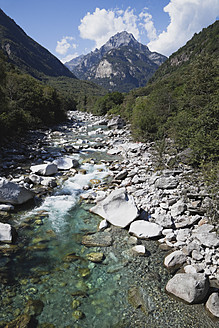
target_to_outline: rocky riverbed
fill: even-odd
[[[134,143],[131,138],[129,127],[119,117],[110,120],[105,117],[94,117],[88,113],[69,113],[69,123],[55,129],[30,134],[31,138],[10,148],[6,147],[1,151],[0,210],[1,215],[0,232],[2,299],[4,316],[0,321],[0,327],[21,327],[59,327],[90,327],[91,319],[93,327],[110,327],[219,327],[218,319],[219,315],[219,250],[218,226],[212,215],[212,209],[216,213],[216,203],[207,189],[199,172],[193,170],[188,164],[190,152],[176,153],[171,146],[171,140],[167,141],[166,150],[162,151],[162,145],[151,143]],[[52,247],[47,245],[48,239],[54,241],[57,237],[59,228],[57,221],[46,230],[47,238],[37,235],[52,216],[59,212],[58,202],[69,210],[68,206],[75,202],[76,193],[81,207],[77,210],[89,226],[83,227],[77,235],[77,225],[73,224],[75,250],[66,254],[66,250],[62,252],[62,270],[59,265],[44,271],[31,265],[32,274],[12,279],[10,270],[15,268],[19,259],[25,262],[25,254],[32,251],[43,252],[46,257]],[[42,290],[54,286],[54,295],[59,295],[60,301],[53,304],[51,299]],[[61,310],[64,301],[72,309],[70,318],[67,310]],[[80,186],[75,193],[70,192],[70,182]],[[72,273],[78,260],[80,263],[76,277]],[[66,285],[71,292],[71,296],[62,290]],[[45,258],[36,260],[40,268]],[[35,205],[34,216],[27,214]],[[50,311],[60,311],[59,317]],[[55,196],[56,207],[51,205]],[[61,249],[62,245],[56,244],[57,249]],[[31,255],[27,262],[34,261]],[[26,241],[31,236],[31,243]],[[80,278],[77,282],[78,273]]]

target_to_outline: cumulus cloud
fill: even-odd
[[[57,41],[56,52],[60,54],[61,55],[65,55],[68,51],[71,48],[76,49],[77,47],[78,46],[74,43],[71,42],[75,39],[74,38],[70,36],[66,36],[64,37],[63,37],[61,41]]]
[[[168,13],[170,17],[170,22],[166,30],[161,33],[157,38],[149,42],[148,46],[151,51],[156,51],[160,53],[164,54],[168,56],[186,43],[192,37],[194,33],[200,32],[203,27],[206,27],[214,22],[219,14],[219,0],[205,0],[207,1],[199,0],[170,0],[169,4],[164,7],[164,12]]]
[[[78,28],[80,32],[80,36],[84,39],[89,39],[95,41],[96,48],[100,48],[103,44],[107,42],[110,37],[118,32],[126,31],[133,34],[136,39],[139,39],[139,34],[140,36],[138,25],[138,21],[139,17],[135,14],[133,9],[128,8],[124,11],[119,9],[109,10],[96,8],[96,10],[92,13],[88,12],[83,18]]]
[[[139,16],[143,21],[143,23],[140,23],[141,28],[142,27],[146,30],[149,41],[154,40],[158,37],[157,36],[156,28],[155,28],[153,20],[152,15],[147,12],[141,12]]]

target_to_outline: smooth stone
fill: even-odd
[[[178,183],[179,183],[177,178],[173,177],[162,177],[158,178],[155,182],[155,187],[159,189],[173,189],[177,187]]]
[[[138,210],[134,202],[134,198],[126,193],[125,188],[120,188],[113,191],[102,201],[98,202],[98,204],[90,209],[89,211],[102,217],[108,221],[113,225],[124,228],[132,222],[138,215]]]
[[[102,231],[104,232],[98,232],[94,234],[90,235],[87,235],[83,236],[82,240],[82,244],[86,246],[91,246],[89,247],[96,246],[104,247],[111,246],[113,242],[113,241],[112,237],[110,233],[106,231]]]
[[[23,187],[16,183],[11,182],[4,178],[0,178],[0,202],[3,203],[8,203],[14,205],[18,205],[22,204],[26,202],[34,197],[34,193],[24,187]]]
[[[58,170],[68,170],[72,168],[73,166],[73,162],[72,158],[66,157],[60,157],[56,159],[52,162],[56,165],[57,165]]]
[[[217,292],[215,292],[211,294],[206,303],[206,307],[209,312],[215,317],[219,318],[219,293]]]
[[[92,252],[88,254],[87,253],[86,258],[92,262],[97,263],[98,263],[102,262],[104,258],[104,254],[101,252]]]
[[[145,255],[146,251],[145,246],[143,245],[137,245],[133,247],[131,248],[133,249],[131,249],[134,254],[139,255]]]
[[[108,228],[108,224],[107,220],[103,219],[105,220],[103,220],[99,223],[98,230],[100,231],[105,229]]]
[[[166,288],[167,292],[185,301],[190,304],[193,303],[197,303],[203,301],[207,294],[209,290],[209,282],[207,278],[206,278],[204,274],[196,273],[195,274],[179,273],[169,280],[166,286]]]
[[[6,224],[5,222],[5,224],[0,222],[0,242],[9,243],[11,243],[12,242],[16,232],[15,231],[15,230],[10,224]]]
[[[128,172],[126,169],[120,172],[115,176],[115,180],[122,180],[126,178],[128,174]]]
[[[155,223],[149,222],[142,220],[138,220],[133,222],[132,222],[129,229],[129,233],[134,235],[138,238],[144,239],[156,237],[160,236],[162,231],[162,227],[159,225]]]
[[[178,251],[175,251],[166,256],[164,260],[164,265],[168,268],[173,268],[178,267],[185,263],[187,258],[185,254],[180,250],[176,250]]]
[[[0,204],[0,211],[5,211],[6,212],[13,211],[14,210],[14,206],[10,204]]]
[[[33,173],[41,175],[46,176],[54,175],[58,170],[57,165],[53,163],[45,163],[47,164],[43,164],[35,165],[31,166],[30,169]]]

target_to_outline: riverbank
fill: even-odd
[[[60,184],[63,178],[67,179],[81,174],[86,175],[86,168],[79,166],[57,171],[50,179],[30,170],[31,165],[41,165],[46,162],[53,162],[56,158],[74,156],[78,161],[78,154],[84,153],[84,162],[96,164],[101,163],[107,166],[108,176],[106,183],[99,179],[92,179],[82,185],[82,203],[97,204],[102,211],[102,215],[108,215],[107,222],[102,222],[103,231],[98,234],[89,232],[94,239],[93,244],[89,245],[86,239],[82,241],[88,253],[89,247],[95,247],[95,253],[102,252],[106,259],[101,266],[107,266],[108,274],[115,274],[114,281],[121,293],[128,301],[121,312],[121,318],[119,327],[154,327],[158,325],[165,327],[218,327],[218,323],[213,321],[205,315],[204,305],[208,295],[218,293],[218,260],[218,250],[219,240],[214,231],[218,228],[207,214],[206,208],[214,206],[211,196],[206,189],[200,176],[186,162],[188,154],[160,153],[154,143],[145,144],[132,142],[129,130],[120,119],[108,122],[107,118],[99,118],[83,113],[72,113],[71,115],[77,114],[77,119],[73,119],[66,125],[53,130],[43,132],[43,137],[39,136],[31,153],[25,158],[25,145],[22,152],[8,152],[13,162],[16,157],[18,166],[8,160],[5,169],[7,178],[35,192],[35,201],[40,202]],[[194,294],[196,298],[189,302],[196,303],[198,296],[198,305],[186,305],[167,296],[164,292],[167,283],[179,267],[184,267],[186,280],[191,282],[190,288],[194,288]],[[125,216],[127,197],[140,216],[134,215],[132,220],[121,230],[121,212],[115,225],[109,225],[109,213],[105,211],[106,203],[111,211],[112,203],[105,202],[114,190],[120,190],[119,203],[119,208],[123,208]],[[203,286],[201,296],[195,287],[197,283]],[[73,131],[75,142],[68,142]],[[87,323],[82,320],[82,313],[81,322],[82,327],[87,327]],[[104,239],[105,243],[97,244],[100,237]],[[96,125],[95,130],[88,130],[89,126]],[[109,154],[103,159],[100,155],[106,152]],[[132,286],[124,287],[130,279]],[[23,155],[21,162],[16,155]],[[133,222],[140,224],[140,227],[133,226]],[[166,256],[171,249],[171,257]],[[100,324],[96,318],[96,328]],[[110,238],[111,242],[106,245],[106,241]],[[116,323],[107,326],[116,327]],[[171,170],[166,166],[171,163]],[[163,169],[159,170],[162,161]],[[87,127],[83,122],[89,122]],[[37,181],[37,175],[42,177]],[[183,299],[182,295],[175,295]],[[163,261],[168,269],[164,268]],[[104,170],[100,166],[98,170]],[[5,222],[7,216],[3,216]],[[169,292],[173,294],[173,288]],[[169,318],[171,312],[171,323]],[[106,128],[107,124],[111,129]],[[86,310],[86,300],[84,305]]]

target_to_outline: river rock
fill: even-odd
[[[213,292],[215,293],[212,293],[208,299],[208,301],[206,303],[206,307],[209,312],[214,316],[218,318],[219,318],[219,293],[217,292]]]
[[[92,262],[97,263],[99,263],[103,261],[104,255],[102,252],[90,252],[92,253],[88,253],[86,256],[86,258]]]
[[[177,187],[178,183],[178,179],[174,177],[162,177],[158,178],[155,182],[155,187],[159,189],[172,189]]]
[[[187,208],[186,204],[181,200],[178,201],[178,202],[174,204],[171,208],[171,213],[172,217],[175,217],[182,214]]]
[[[195,239],[202,245],[206,247],[218,247],[219,245],[219,239],[216,233],[217,232],[211,232],[214,228],[214,226],[209,224],[203,224],[203,225],[199,227],[194,230],[192,235],[194,239]]]
[[[14,210],[14,206],[10,204],[0,204],[0,211],[5,211],[6,212],[13,211]]]
[[[209,288],[209,282],[207,278],[206,278],[204,274],[196,273],[197,274],[178,273],[180,274],[176,274],[173,278],[169,280],[166,286],[166,288],[167,292],[191,304],[192,303],[197,303],[202,301],[206,296],[208,292]]]
[[[75,168],[79,167],[79,162],[76,160],[69,157],[60,157],[53,161],[53,163],[57,165],[58,170],[68,170],[72,168],[72,167]]]
[[[30,167],[30,170],[34,173],[45,176],[55,175],[53,174],[57,173],[58,168],[56,164],[52,163],[45,163],[47,164],[34,165]]]
[[[15,230],[14,230],[10,224],[2,223],[0,221],[0,242],[9,243],[11,243],[13,239]]]
[[[132,222],[138,215],[138,210],[134,202],[133,197],[127,194],[125,188],[120,188],[112,191],[110,195],[106,197],[103,201],[101,201],[95,206],[90,209],[90,212],[94,213],[102,217],[112,224],[116,226],[124,228]]]
[[[36,328],[38,324],[38,321],[34,318],[36,317],[26,314],[22,314],[12,321],[8,323],[5,327],[6,328]]]
[[[186,262],[187,257],[186,256],[181,250],[178,250],[171,253],[165,257],[164,264],[167,268],[173,268],[181,266],[182,264]]]
[[[111,246],[113,242],[113,240],[111,235],[109,232],[103,231],[105,232],[98,232],[94,234],[90,235],[87,235],[83,236],[82,240],[82,244],[86,246],[94,247],[97,246],[104,247]]]
[[[26,202],[34,197],[34,193],[24,187],[23,187],[16,183],[12,182],[9,181],[4,178],[0,178],[0,202],[4,203],[8,203],[14,205],[22,204]]]
[[[146,250],[144,245],[137,245],[133,247],[132,248],[131,250],[134,254],[139,255],[145,255],[146,251]]]
[[[42,177],[41,184],[41,185],[53,188],[57,186],[57,185],[56,181],[54,177],[44,177],[43,179]]]
[[[120,172],[115,176],[115,180],[122,180],[126,178],[128,174],[128,172],[125,168],[125,170],[123,170]]]
[[[131,223],[129,231],[130,234],[133,234],[138,238],[144,239],[156,237],[161,235],[162,229],[163,228],[159,225],[155,223],[149,222],[142,220],[138,220]]]

